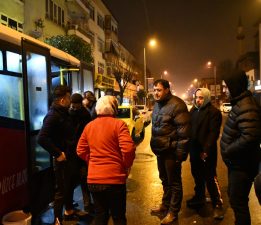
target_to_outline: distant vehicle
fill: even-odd
[[[220,111],[226,113],[230,112],[232,108],[232,107],[231,103],[222,103],[220,107]]]
[[[138,110],[134,107],[130,106],[120,106],[118,107],[118,111],[117,118],[118,118],[122,120],[127,124],[128,128],[133,140],[135,142],[139,141],[143,139],[145,135],[145,129],[144,125],[143,118],[140,114]]]
[[[138,109],[138,110],[143,118],[143,121],[145,125],[148,125],[151,121],[151,116],[152,112],[144,105],[137,105],[133,106],[137,109]]]

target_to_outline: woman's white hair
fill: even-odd
[[[111,96],[104,96],[100,98],[99,98],[96,104],[95,110],[96,110],[97,115],[113,115],[111,116],[117,115],[118,111],[118,102],[116,98],[117,97]]]

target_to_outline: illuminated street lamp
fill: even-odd
[[[146,58],[146,46],[144,46],[144,89],[146,94],[147,92],[147,76],[146,69],[147,71]],[[148,44],[150,47],[154,47],[158,44],[157,43],[155,39],[150,39],[148,43]],[[146,101],[147,95],[145,98],[145,104],[146,106]]]
[[[216,96],[217,98],[216,89],[216,65],[212,65],[214,64],[210,61],[207,62],[207,67],[209,68],[213,68],[214,78],[214,103],[216,107]]]
[[[197,88],[199,88],[199,83],[197,78],[195,78],[193,82],[195,83]]]
[[[163,79],[163,75],[167,75],[169,73],[165,70],[163,73],[162,75],[161,73],[161,79]]]

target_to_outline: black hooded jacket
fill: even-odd
[[[216,155],[217,149],[217,140],[219,137],[220,129],[222,121],[222,115],[220,111],[216,108],[209,102],[203,107],[199,109],[198,109],[194,106],[190,111],[192,123],[192,135],[190,145],[190,151],[194,151],[197,150],[200,152],[204,152],[208,154],[208,156],[212,155],[212,154]]]
[[[245,74],[241,72],[236,75],[236,76],[225,79],[227,85],[229,90],[232,90],[231,95],[231,99],[232,109],[228,116],[227,120],[224,127],[222,137],[220,142],[222,158],[228,167],[239,168],[248,168],[249,166],[258,165],[261,158],[260,141],[261,143],[261,111],[260,107],[254,98],[251,92],[247,90],[247,79],[244,78]]]
[[[179,98],[170,94],[169,93],[163,101],[155,103],[155,104],[152,116],[152,135],[150,144],[153,152],[157,155],[168,153],[172,154],[176,156],[178,160],[186,160],[188,153],[188,144],[190,133],[190,117],[187,108],[186,104]]]

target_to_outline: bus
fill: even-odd
[[[38,215],[53,201],[54,191],[54,185],[52,159],[47,151],[40,147],[36,141],[38,133],[42,126],[43,118],[47,113],[51,102],[50,98],[53,88],[59,84],[63,85],[67,85],[72,88],[72,92],[82,93],[87,90],[93,91],[94,87],[93,68],[88,66],[71,55],[24,34],[0,24],[0,155],[0,220],[5,213],[17,210],[25,210],[30,212],[34,215]]]

